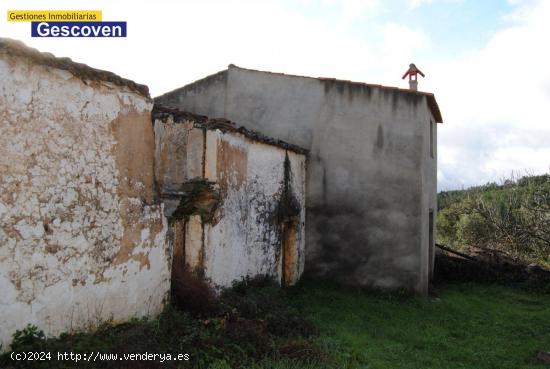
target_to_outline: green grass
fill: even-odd
[[[439,288],[439,299],[427,299],[410,296],[404,293],[380,293],[323,285],[319,282],[306,282],[285,292],[272,286],[241,288],[226,295],[216,310],[197,316],[169,307],[158,319],[134,321],[120,325],[104,327],[94,334],[65,335],[60,338],[44,340],[32,329],[19,338],[19,350],[130,352],[189,352],[193,362],[177,364],[130,363],[124,368],[192,368],[227,369],[241,368],[262,369],[309,369],[318,368],[425,369],[465,368],[480,369],[511,369],[548,368],[534,358],[538,351],[550,351],[550,295],[530,293],[508,287],[470,284],[455,284]],[[33,366],[39,368],[73,368],[75,364],[52,362]],[[0,360],[1,368],[28,367],[16,365],[6,356]],[[101,365],[83,364],[78,367],[107,367],[108,362]],[[317,326],[318,334],[301,334],[315,330],[307,321]]]
[[[537,351],[550,351],[550,295],[538,295],[500,286],[460,285],[451,285],[441,289],[438,301],[402,296],[378,294],[307,284],[302,287],[303,293],[297,294],[294,304],[304,307],[306,315],[320,328],[321,334],[315,341],[322,349],[331,353],[339,368],[403,369],[408,368],[438,369],[451,368],[500,369],[549,368],[535,359]]]

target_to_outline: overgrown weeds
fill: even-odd
[[[320,362],[327,359],[309,340],[317,333],[313,324],[303,317],[300,311],[289,303],[288,292],[266,278],[249,279],[235,284],[233,288],[221,292],[218,296],[193,273],[186,275],[186,283],[177,284],[174,290],[176,298],[156,320],[136,320],[116,325],[104,325],[92,334],[65,334],[53,339],[46,339],[40,330],[31,326],[15,333],[11,351],[47,351],[52,353],[53,360],[37,362],[14,362],[7,353],[0,358],[0,368],[71,368],[75,367],[90,368],[207,368],[226,365],[230,368],[246,368],[263,361],[284,357],[301,361],[308,357],[307,363]],[[189,354],[189,360],[156,361],[109,361],[91,362],[57,361],[57,352],[70,352],[84,354],[95,352],[118,354],[145,353],[169,354],[175,357],[179,354]],[[299,341],[311,348],[301,353],[297,349],[293,355],[289,342]]]
[[[173,305],[181,310],[186,311],[196,316],[206,317],[217,314],[220,305],[216,298],[215,292],[204,278],[200,270],[192,271],[186,268],[178,272],[176,278],[172,278],[172,301]]]

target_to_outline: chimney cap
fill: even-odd
[[[417,75],[419,74],[423,77],[425,77],[425,74],[419,69],[418,69],[414,63],[409,64],[409,68],[402,77],[402,79],[404,79],[408,76],[410,81],[411,80],[412,80],[414,76],[415,81],[417,79]]]

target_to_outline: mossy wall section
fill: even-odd
[[[166,213],[172,224],[174,259],[173,271],[184,268],[200,270],[202,275],[215,287],[231,286],[232,282],[248,276],[268,275],[281,282],[283,267],[283,222],[291,220],[295,222],[296,234],[291,245],[292,257],[286,259],[292,272],[287,284],[293,284],[299,279],[304,267],[305,255],[305,155],[303,151],[282,143],[271,142],[263,136],[232,128],[227,124],[175,112],[168,114],[164,111],[154,119],[156,137],[156,167],[161,194],[166,204]]]

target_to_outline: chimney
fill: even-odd
[[[417,91],[418,89],[418,81],[417,79],[418,75],[425,77],[424,73],[423,73],[418,69],[414,63],[410,63],[408,71],[403,75],[402,79],[405,79],[408,75],[409,79],[409,89],[413,91]]]

